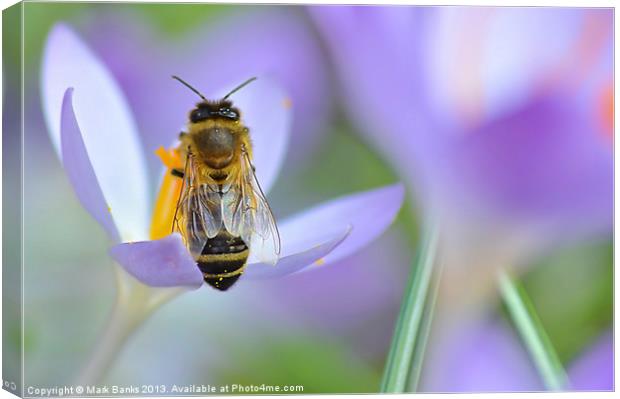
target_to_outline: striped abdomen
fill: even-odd
[[[246,263],[249,255],[249,249],[243,240],[239,237],[235,237],[223,228],[214,238],[208,239],[200,255],[197,260],[198,265],[203,274],[205,282],[215,288],[224,291],[231,287],[238,279],[243,272]]]

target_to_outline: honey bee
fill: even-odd
[[[235,88],[220,100],[209,100],[181,78],[172,76],[202,98],[190,113],[186,131],[179,135],[180,145],[175,149],[185,167],[171,169],[171,175],[183,180],[173,220],[173,231],[178,231],[203,274],[205,282],[215,288],[224,291],[231,287],[243,273],[251,251],[257,251],[259,262],[275,264],[280,253],[280,239],[274,216],[256,177],[252,159],[252,146],[248,128],[242,124],[240,112],[229,99],[231,95],[257,78],[249,79]]]

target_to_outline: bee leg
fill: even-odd
[[[172,175],[179,178],[184,178],[184,171],[180,169],[176,168],[172,169],[171,170],[171,175]]]

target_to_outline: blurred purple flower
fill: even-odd
[[[435,350],[424,370],[428,375],[422,390],[457,391],[498,390],[536,390],[542,387],[522,348],[510,344],[512,338],[494,323],[478,325],[496,291],[496,270],[529,263],[537,253],[574,240],[609,237],[613,220],[613,111],[613,9],[481,7],[442,7],[310,6],[309,10],[330,52],[350,120],[375,145],[416,192],[421,214],[439,224],[441,257],[445,266],[438,298],[434,332]]]
[[[473,7],[349,7],[309,7],[310,11],[331,52],[346,98],[347,110],[362,132],[375,144],[417,191],[423,211],[437,211],[447,234],[462,229],[471,236],[477,227],[495,241],[500,231],[506,236],[526,235],[529,244],[518,252],[527,254],[560,241],[610,232],[612,220],[612,172],[611,119],[604,117],[612,103],[611,93],[613,58],[613,9]]]
[[[487,319],[469,324],[458,329],[439,331],[442,336],[441,346],[431,346],[426,361],[420,387],[421,392],[490,392],[513,391],[543,391],[544,387],[526,351],[515,332],[501,319]]]
[[[307,158],[325,132],[325,125],[331,111],[331,98],[323,53],[307,19],[299,7],[246,7],[242,10],[224,13],[206,24],[174,37],[157,32],[139,14],[123,13],[105,13],[94,16],[84,26],[85,36],[119,83],[136,117],[137,123],[147,153],[151,153],[163,143],[173,143],[181,126],[178,115],[184,115],[193,104],[193,99],[177,87],[178,83],[169,79],[170,75],[177,75],[192,83],[208,96],[212,96],[224,86],[232,86],[252,76],[259,76],[279,82],[290,96],[292,107],[291,145],[286,154],[294,165]],[[147,159],[147,165],[154,171],[160,166],[157,159]]]
[[[476,7],[374,7],[337,6],[308,8],[330,51],[351,121],[382,153],[415,192],[420,214],[439,224],[443,262],[446,266],[438,303],[447,321],[466,314],[473,318],[496,293],[496,270],[530,264],[543,252],[576,240],[608,238],[612,228],[613,186],[612,112],[613,16],[612,9]]]
[[[497,318],[487,319],[482,322],[473,323],[463,329],[441,332],[445,337],[441,346],[430,352],[422,378],[421,391],[426,392],[490,392],[523,391],[545,391],[544,386],[517,335],[503,320]],[[593,344],[584,350],[583,354],[568,366],[569,390],[606,391],[613,390],[613,344],[611,332],[606,332]]]
[[[313,268],[313,273],[301,273],[288,277],[285,284],[277,280],[264,283],[261,288],[270,293],[275,299],[264,306],[269,308],[271,318],[281,317],[289,322],[296,319],[301,331],[311,329],[314,334],[321,334],[327,339],[344,340],[353,353],[371,364],[381,364],[388,350],[404,287],[400,283],[407,278],[407,269],[399,266],[408,264],[413,250],[399,229],[390,229],[384,235],[362,250],[338,263],[336,268]]]
[[[109,252],[129,273],[147,285],[162,287],[178,286],[199,287],[202,283],[202,276],[178,234],[172,234],[160,240],[147,241],[151,193],[144,153],[133,116],[119,86],[108,70],[66,25],[57,25],[49,34],[44,56],[42,76],[42,91],[43,107],[51,138],[81,204],[102,226],[116,245]],[[314,263],[325,264],[336,262],[371,242],[391,224],[403,200],[403,188],[399,184],[353,195],[331,201],[279,222],[282,245],[281,257],[276,268],[257,264],[255,253],[251,253],[244,279],[276,277],[296,272]],[[233,100],[244,112],[244,120],[251,129],[254,146],[254,161],[259,179],[267,193],[275,181],[286,152],[291,115],[284,91],[270,79],[261,77],[259,81],[235,95]],[[155,99],[168,97],[168,90],[162,88]],[[171,86],[169,92],[183,91],[177,86]]]
[[[594,344],[585,351],[576,359],[572,363],[568,369],[569,378],[571,383],[571,389],[581,391],[585,390],[590,391],[610,391],[614,389],[614,353],[613,332],[609,329],[599,337]]]

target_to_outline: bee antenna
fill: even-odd
[[[226,100],[228,97],[247,85],[258,78],[254,77],[251,77],[233,89],[226,95],[223,98],[223,100]]]
[[[204,95],[203,95],[196,89],[182,79],[177,76],[173,75],[172,74],[172,78],[178,81],[187,87],[202,98],[204,101],[208,101],[207,100]]]

